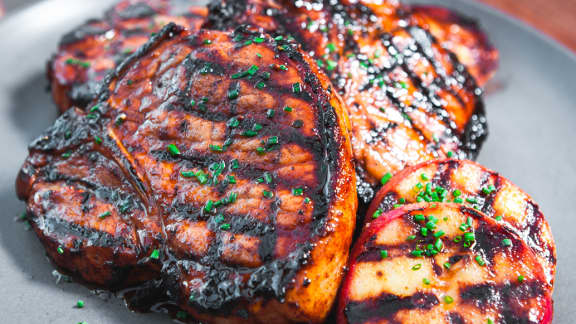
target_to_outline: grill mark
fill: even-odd
[[[80,238],[89,242],[91,246],[96,246],[104,248],[117,247],[119,246],[126,247],[133,249],[138,246],[134,242],[126,240],[123,236],[114,236],[108,233],[97,230],[90,227],[80,225],[61,218],[51,217],[45,217],[41,218],[35,217],[33,220],[44,233],[51,233],[59,237],[75,236]]]
[[[502,178],[496,173],[483,173],[487,180],[488,183],[490,178],[494,179],[494,184],[495,190],[492,192],[485,198],[483,206],[480,209],[486,214],[493,217],[496,216],[494,207],[495,199],[501,189],[502,183]]]
[[[396,314],[403,310],[411,310],[415,309],[424,310],[428,310],[439,304],[439,301],[435,295],[421,292],[418,292],[410,296],[402,297],[391,294],[384,293],[375,298],[367,299],[360,302],[349,302],[344,309],[344,313],[349,323],[353,324],[358,323],[364,323],[372,319],[386,319],[393,320]]]
[[[465,324],[464,318],[458,313],[456,312],[451,312],[447,314],[446,318],[450,324]]]

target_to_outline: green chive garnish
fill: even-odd
[[[419,262],[418,264],[415,264],[411,269],[414,271],[421,269],[421,265],[422,266]]]
[[[181,153],[178,147],[174,144],[169,144],[167,147],[167,151],[174,157],[179,156]]]
[[[512,246],[512,240],[510,239],[503,239],[502,242],[502,246],[507,247]]]
[[[303,188],[293,188],[292,190],[292,194],[296,196],[300,196],[303,195]]]
[[[385,174],[381,179],[381,184],[384,185],[392,178],[392,174],[389,172]]]
[[[159,259],[159,255],[160,251],[158,249],[154,249],[150,255],[150,258],[153,259]]]
[[[85,302],[82,300],[78,300],[76,304],[76,308],[83,308],[85,306]]]
[[[100,219],[103,219],[111,215],[111,212],[110,211],[107,211],[102,213],[98,216]]]
[[[380,253],[382,259],[384,259],[388,257],[388,251],[386,250],[381,250]]]

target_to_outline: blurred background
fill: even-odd
[[[555,39],[576,53],[576,0],[467,0],[470,1],[479,1],[488,4],[505,12],[529,24]],[[22,9],[41,0],[0,0],[0,16]],[[79,1],[92,1],[90,0],[76,0]]]

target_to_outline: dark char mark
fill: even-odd
[[[440,303],[435,294],[427,294],[422,292],[418,292],[413,295],[406,297],[401,297],[391,294],[383,294],[375,298],[364,300],[360,302],[349,302],[344,309],[345,316],[350,324],[363,323],[373,319],[385,319],[392,320],[399,311],[417,309],[428,310]]]

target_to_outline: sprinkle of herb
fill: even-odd
[[[334,52],[336,51],[336,47],[334,43],[328,43],[327,46],[328,51],[330,52]]]
[[[192,171],[181,171],[181,176],[185,178],[191,178],[195,176],[195,173]]]
[[[293,110],[293,108],[289,106],[286,106],[282,109],[286,112],[292,112]]]
[[[447,153],[447,157],[450,158],[454,157],[453,156],[453,152],[452,151],[448,151]]]
[[[483,188],[482,191],[485,195],[488,195],[496,190],[495,186],[494,185],[490,185],[490,186]]]
[[[101,105],[97,104],[93,106],[89,111],[92,113],[99,111],[100,106]]]
[[[101,213],[98,217],[98,218],[103,219],[111,215],[111,212],[109,211],[108,211]]]
[[[210,212],[212,211],[214,203],[212,200],[208,200],[205,205],[204,207],[204,211],[209,213]]]
[[[258,81],[260,82],[256,83],[255,88],[262,90],[263,89],[267,86],[266,85],[263,81]]]
[[[517,277],[517,281],[520,283],[522,283],[524,280],[526,278],[522,275],[520,275]]]
[[[477,203],[477,199],[473,197],[468,197],[467,199],[466,197],[466,202],[473,204],[476,204]]]
[[[305,205],[306,204],[309,204],[311,201],[312,200],[308,197],[307,196],[304,200]]]
[[[76,304],[76,308],[83,308],[85,306],[85,302],[82,300],[78,300]]]
[[[150,257],[152,259],[159,259],[159,255],[160,251],[157,249],[155,249],[151,252]]]
[[[485,265],[485,261],[483,259],[480,255],[477,255],[475,258],[476,262],[481,266],[484,266]]]
[[[296,196],[300,196],[303,195],[303,188],[293,188],[292,190],[292,194]]]
[[[257,147],[256,150],[257,154],[262,155],[266,153],[266,149],[263,147]]]
[[[231,226],[229,223],[224,223],[226,224],[222,224],[220,227],[221,230],[228,230],[232,227]]]
[[[99,145],[102,144],[103,141],[101,137],[97,135],[93,137],[95,138],[94,139],[95,143]]]
[[[457,189],[455,189],[452,194],[453,194],[453,195],[455,198],[460,196],[461,195],[461,191]]]
[[[282,64],[283,65],[279,65],[278,68],[283,71],[287,71],[288,69],[288,67],[287,66]]]
[[[436,238],[439,238],[445,235],[445,232],[443,230],[439,230],[441,231],[437,231],[433,236]]]
[[[449,269],[450,269],[451,265],[449,262],[446,262],[443,264],[444,268]]]
[[[384,185],[392,178],[392,174],[389,172],[387,172],[381,179],[381,184]]]
[[[416,239],[416,235],[409,235],[407,238],[407,240],[415,240]]]
[[[271,191],[265,190],[264,191],[263,189],[262,194],[265,198],[272,198],[274,195]]]
[[[327,61],[326,59],[326,70],[329,71],[333,71],[337,66],[337,62],[333,60],[328,59]]]
[[[78,59],[72,58],[70,58],[66,60],[65,63],[69,65],[74,65],[79,66],[83,68],[89,68],[91,65],[91,63],[87,61],[83,61]]]
[[[381,250],[380,253],[382,259],[386,259],[388,256],[388,251],[386,250]]]
[[[68,151],[64,153],[63,152],[62,157],[66,159],[70,157],[72,153],[71,151]]]
[[[442,250],[443,246],[443,241],[439,238],[437,238],[434,244],[434,248],[438,251],[440,252]]]
[[[424,238],[425,237],[428,235],[428,228],[424,227],[422,227],[421,229],[420,227],[421,234]]]
[[[62,246],[58,246],[57,249],[57,253],[61,255],[64,253],[64,250]]]
[[[266,113],[266,114],[268,118],[273,118],[273,117],[275,114],[275,110],[273,109],[268,109]]]
[[[200,184],[206,184],[208,181],[208,176],[204,171],[200,170],[195,175]]]
[[[419,262],[418,264],[415,264],[411,269],[414,271],[421,269],[421,265],[422,266]]]
[[[453,240],[455,243],[458,243],[462,241],[462,236],[455,236]]]
[[[429,178],[426,174],[422,173],[421,175],[421,179],[424,181],[428,181],[429,179]]]
[[[450,304],[454,302],[452,301],[454,301],[452,297],[448,295],[445,295],[443,298],[443,299],[446,304]]]
[[[256,37],[253,39],[254,43],[260,44],[258,43],[262,43],[266,40],[264,38],[260,37]]]
[[[300,93],[302,92],[302,88],[300,83],[299,82],[292,84],[292,89],[293,93]]]
[[[507,247],[512,246],[512,240],[510,239],[503,239],[502,242],[502,246]]]
[[[486,323],[487,324],[494,324],[494,322],[491,318],[487,318]]]
[[[411,255],[415,257],[420,257],[422,256],[424,252],[421,250],[418,249],[411,251]]]
[[[235,128],[239,126],[240,123],[238,119],[234,117],[233,117],[228,120],[226,125],[231,128]]]
[[[268,184],[272,183],[273,179],[272,175],[268,172],[264,172],[263,174],[263,178],[266,184]]]
[[[224,150],[221,145],[218,145],[210,144],[209,147],[211,151],[216,152],[223,152]]]
[[[238,169],[239,167],[239,163],[237,159],[233,159],[231,162],[231,168],[234,169]]]
[[[167,147],[167,151],[174,157],[179,156],[181,153],[178,147],[174,144],[169,144]]]
[[[258,58],[262,58],[263,57],[260,53],[256,53],[256,55]]]
[[[382,209],[378,209],[373,213],[372,218],[375,219],[382,215],[383,211]]]
[[[455,198],[454,201],[454,203],[461,203],[459,204],[463,203],[463,202],[462,198]]]
[[[237,192],[233,192],[229,195],[228,200],[229,201],[227,202],[232,203],[236,202],[238,197],[238,193]]]
[[[239,96],[239,90],[236,88],[232,89],[231,88],[228,92],[228,99],[233,100],[238,98]]]
[[[501,216],[496,216],[495,219],[496,221],[500,221],[504,218]]]
[[[423,216],[425,215],[420,214],[416,214],[415,216],[414,214],[414,221],[419,222],[424,221],[422,220],[426,220],[427,219]]]
[[[431,283],[429,279],[425,278],[423,278],[423,284],[427,285],[431,285],[429,284]]]
[[[232,175],[228,175],[227,177],[228,183],[232,184],[236,184],[237,183],[235,177]]]
[[[187,319],[188,315],[188,313],[184,311],[178,311],[176,314],[176,318],[182,320]]]
[[[466,242],[470,242],[475,241],[475,237],[474,233],[466,232],[468,233],[464,233],[463,238],[464,241]]]
[[[212,44],[212,40],[208,39],[204,40],[203,43],[204,45],[208,45]]]
[[[248,137],[253,137],[257,135],[258,133],[256,131],[250,130],[245,130],[242,134],[243,136]]]
[[[281,34],[280,36],[276,36],[274,39],[275,41],[279,41],[283,40],[283,36]]]

